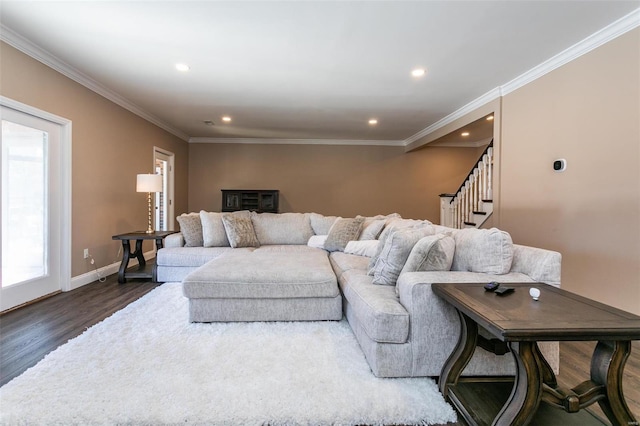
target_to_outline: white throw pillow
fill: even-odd
[[[437,234],[435,235],[427,236],[420,239],[413,248],[401,272],[400,273],[422,271],[450,271],[455,251],[455,240],[450,236],[443,234]]]
[[[429,226],[424,226],[419,228],[406,228],[393,231],[386,239],[384,246],[377,260],[373,269],[373,284],[384,285],[395,285],[398,278],[413,248],[418,241],[424,237],[435,234],[433,228]]]
[[[362,241],[349,241],[346,246],[344,252],[348,254],[352,254],[357,255],[368,257],[373,257],[375,254],[378,246],[380,242],[377,240],[364,240]]]
[[[327,235],[314,235],[309,238],[307,245],[310,247],[324,249],[324,244],[327,238]]]
[[[456,231],[453,236],[456,243],[456,247],[452,266],[451,270],[458,271],[465,271],[478,272],[492,274],[505,274],[510,271],[513,259],[514,249],[510,234],[497,228],[485,229],[467,228]]]
[[[202,225],[203,247],[229,247],[230,245],[222,220],[222,213],[212,212],[200,211],[200,218]]]

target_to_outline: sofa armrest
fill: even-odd
[[[523,273],[527,275],[537,282],[542,282],[556,287],[560,287],[561,277],[561,263],[562,257],[559,252],[533,247],[514,244],[514,255],[511,268],[511,272]]]
[[[183,247],[185,243],[183,235],[180,233],[174,233],[176,234],[171,234],[166,237],[165,237],[163,246],[167,248],[172,247]]]

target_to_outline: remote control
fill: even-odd
[[[514,292],[514,288],[510,287],[504,287],[504,286],[495,290],[495,293],[500,296],[503,296],[511,293]]]
[[[500,284],[499,283],[494,281],[495,282],[490,282],[484,285],[484,289],[487,291],[494,291],[498,288]]]

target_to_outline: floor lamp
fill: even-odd
[[[162,175],[156,174],[137,174],[137,184],[136,188],[137,192],[147,192],[148,204],[148,228],[145,233],[151,233],[155,232],[152,226],[152,216],[151,193],[162,192]]]

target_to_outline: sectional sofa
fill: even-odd
[[[541,282],[560,287],[561,255],[554,251],[514,244],[509,234],[498,229],[451,229],[420,220],[404,219],[396,214],[383,216],[346,218],[309,213],[258,214],[253,212],[215,213],[202,211],[178,217],[182,232],[167,237],[164,248],[157,252],[157,274],[159,282],[181,281],[184,294],[189,300],[190,318],[192,322],[335,320],[347,319],[374,374],[381,377],[437,376],[457,341],[460,325],[455,309],[432,293],[430,284],[440,282]],[[497,356],[479,347],[463,375],[505,375],[514,373],[512,356]],[[540,343],[541,350],[554,371],[558,371],[559,358],[557,341]]]

